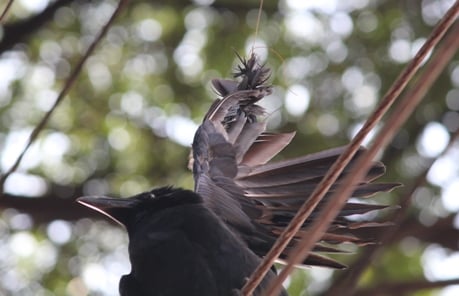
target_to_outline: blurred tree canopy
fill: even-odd
[[[291,146],[283,152],[284,156],[298,155],[347,144],[404,66],[414,55],[438,21],[454,1],[445,0],[401,1],[367,0],[337,1],[265,0],[260,20],[257,25],[259,0],[244,1],[240,0],[148,1],[136,0],[128,3],[85,64],[75,83],[29,150],[17,170],[6,179],[0,201],[0,295],[117,295],[119,276],[129,272],[126,235],[122,229],[73,202],[80,195],[100,195],[129,196],[156,186],[171,184],[192,189],[192,177],[186,166],[193,133],[215,96],[208,82],[215,77],[230,77],[237,61],[235,51],[246,57],[253,49],[272,70],[271,80],[276,90],[264,103],[269,112],[270,129],[281,131],[299,130]],[[459,147],[457,143],[444,155],[437,159],[459,126],[459,62],[457,54],[408,121],[381,157],[389,169],[384,180],[404,183],[408,190],[427,169],[427,181],[417,185],[405,222],[395,226],[396,234],[382,249],[376,261],[369,262],[359,282],[361,295],[392,295],[395,287],[398,295],[437,295],[441,286],[459,282],[459,236],[456,212],[459,208]],[[76,64],[118,5],[115,0],[15,0],[0,28],[0,166],[2,175],[9,169],[22,151],[32,130],[51,107]],[[321,268],[312,268],[292,275],[286,285],[292,295],[319,295],[352,270],[337,271]],[[379,203],[398,205],[406,190],[400,189],[375,198]],[[351,266],[362,251],[345,245],[352,253],[338,258]],[[441,290],[442,295],[457,295],[458,290],[452,287]],[[0,6],[1,12],[7,4],[5,0]]]

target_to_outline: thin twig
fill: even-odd
[[[4,19],[6,16],[14,1],[15,0],[9,0],[4,9],[1,15],[0,16],[0,24],[2,24],[4,20]]]
[[[84,64],[88,58],[94,51],[97,46],[123,8],[128,2],[128,0],[120,0],[111,17],[103,27],[95,39],[90,45],[83,56],[81,58],[67,80],[63,88],[49,111],[44,116],[34,129],[31,134],[25,147],[9,170],[3,174],[0,180],[0,194],[3,194],[4,185],[6,180],[18,167],[25,154],[36,139],[47,123],[52,114],[57,107],[63,100],[78,76]]]
[[[259,30],[259,26],[261,18],[262,11],[264,2],[263,0],[260,0],[260,3],[257,16],[255,31],[255,36],[252,47],[252,53],[254,52],[256,40],[258,36]]]
[[[390,242],[397,233],[398,228],[388,228],[380,234],[376,240],[380,243],[376,245],[368,246],[360,256],[358,260],[349,267],[350,272],[333,283],[335,284],[327,291],[322,295],[327,296],[337,295],[336,293],[344,295],[352,295],[353,290],[354,290],[361,275],[371,263],[375,261],[380,254],[383,246]],[[413,183],[413,185],[402,194],[403,197],[400,202],[401,209],[395,213],[394,218],[390,220],[396,225],[403,225],[408,219],[408,215],[410,212],[410,205],[413,195],[418,188],[426,183],[426,178],[430,168],[436,159],[432,159],[430,164],[416,179]],[[459,128],[452,136],[448,145],[439,157],[445,154],[459,138]]]
[[[340,156],[324,178],[311,195],[299,210],[297,214],[283,232],[272,248],[252,275],[242,290],[243,295],[251,295],[256,287],[277,258],[293,237],[307,218],[317,205],[338,177],[357,151],[366,136],[374,127],[402,91],[406,85],[420,67],[422,62],[429,52],[439,41],[444,34],[454,21],[459,10],[459,4],[457,1],[433,31],[429,38],[412,61],[399,76],[393,85],[384,97],[382,102],[365,124],[350,144],[345,152]],[[308,238],[307,244],[301,246],[304,252],[308,253],[313,244],[320,239],[321,236],[347,199],[347,195],[341,190],[337,191],[344,194],[338,197],[334,196],[331,200],[334,204],[327,204],[322,213],[321,219],[314,223]],[[295,262],[300,262],[298,254],[296,260],[290,262],[282,271],[278,278],[273,282],[268,290],[267,295],[276,295],[280,289],[283,281],[292,270]],[[350,174],[348,178],[352,176],[352,182],[342,182],[350,185],[345,191],[352,191],[352,184],[355,184],[361,180],[354,177],[358,174]],[[358,177],[361,178],[365,172],[361,172]],[[365,154],[370,155],[369,151]],[[357,169],[360,167],[356,165]]]
[[[423,97],[454,55],[459,47],[459,38],[457,38],[459,31],[459,24],[456,24],[435,55],[412,90],[404,95],[404,98],[417,97]],[[358,280],[371,262],[374,262],[375,258],[380,254],[381,248],[393,237],[396,232],[397,228],[387,228],[381,233],[377,239],[379,244],[368,246],[356,262],[349,267],[350,272],[346,274],[333,285],[324,295],[336,295],[337,292],[341,292],[345,290],[350,294],[355,287]],[[437,159],[432,159],[430,165],[417,178],[413,185],[402,194],[403,198],[400,201],[401,210],[395,212],[392,220],[395,225],[401,225],[406,218],[409,212],[409,207],[413,194],[417,188],[425,184],[426,177],[431,166]],[[448,145],[439,157],[445,155],[459,137],[459,128],[452,136]]]
[[[324,207],[320,214],[321,219],[312,224],[308,237],[302,239],[297,245],[288,260],[287,264],[273,283],[269,286],[267,295],[277,295],[282,286],[282,283],[287,277],[293,269],[295,264],[300,263],[303,259],[309,253],[313,246],[322,236],[332,221],[346,202],[353,189],[353,184],[358,184],[367,172],[373,159],[380,150],[384,148],[399,128],[409,116],[420,101],[421,97],[408,97],[400,103],[391,115],[386,124],[375,139],[373,145],[357,160],[353,170],[343,181],[336,192],[330,199]],[[348,151],[353,152],[352,147],[357,150],[368,131],[372,129],[407,84],[421,64],[427,54],[440,40],[447,30],[454,22],[459,12],[459,0],[450,9],[433,31],[429,38],[419,51],[412,61],[402,73],[384,98],[382,103],[353,140],[347,150],[336,162],[340,162],[341,158],[345,158]],[[311,199],[315,198],[314,193]]]

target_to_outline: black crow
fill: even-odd
[[[127,227],[130,239],[129,249],[133,273],[122,278],[120,288],[122,295],[145,295],[139,291],[149,291],[147,295],[229,295],[242,287],[244,279],[255,267],[260,258],[267,253],[278,236],[345,148],[341,147],[286,160],[270,161],[291,142],[295,133],[272,133],[266,131],[266,123],[263,119],[264,109],[256,103],[272,92],[272,86],[265,84],[269,77],[269,69],[259,63],[256,56],[252,55],[248,60],[240,58],[241,63],[234,75],[235,80],[214,79],[212,83],[220,98],[213,103],[194,137],[190,162],[195,181],[195,193],[182,190],[160,189],[128,199],[106,199],[80,198],[80,202],[107,214]],[[341,211],[321,240],[305,260],[303,264],[342,268],[342,264],[316,252],[339,252],[335,244],[350,242],[361,245],[372,242],[369,238],[362,236],[361,229],[386,225],[375,221],[358,222],[348,217],[384,208],[386,206],[357,202],[348,202]],[[366,177],[356,186],[353,195],[357,198],[368,197],[380,192],[387,192],[398,186],[398,183],[375,183],[374,180],[384,174],[385,168],[381,162],[374,162]],[[361,148],[324,199],[328,199],[351,169],[356,159],[365,149]],[[318,219],[320,204],[301,228],[300,235],[307,235],[308,227],[314,219]],[[288,251],[296,244],[296,237],[281,255],[281,259],[286,259]],[[264,281],[275,276],[272,271]]]
[[[126,227],[129,238],[129,254],[132,268],[131,273],[121,278],[119,289],[121,296],[180,296],[184,295],[195,296],[236,296],[246,280],[261,261],[215,214],[204,205],[200,196],[192,191],[163,187],[128,198],[88,197],[80,197],[77,202],[103,213]],[[269,280],[275,277],[274,271],[270,271],[254,295],[261,295]],[[287,295],[284,290],[280,295]]]

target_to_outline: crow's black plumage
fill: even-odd
[[[179,296],[183,295],[198,296],[236,296],[247,278],[259,263],[261,259],[256,255],[211,211],[203,204],[200,196],[191,191],[164,187],[140,194],[130,198],[82,197],[77,200],[83,204],[107,215],[126,227],[129,237],[129,252],[132,269],[130,274],[122,277],[119,288],[121,296]],[[254,295],[261,295],[262,288],[266,288],[267,281],[276,276],[271,270]],[[283,291],[281,295],[288,295]]]
[[[241,288],[244,279],[254,268],[259,259],[267,253],[280,233],[292,218],[345,148],[341,147],[282,161],[270,161],[294,138],[294,133],[279,134],[266,132],[266,123],[262,118],[265,110],[256,103],[272,92],[271,86],[265,84],[269,76],[269,69],[259,64],[256,56],[252,55],[248,60],[240,59],[241,63],[234,75],[235,80],[216,79],[211,82],[220,97],[213,103],[194,137],[190,162],[195,181],[195,193],[187,191],[164,189],[152,192],[156,198],[146,192],[128,200],[81,198],[80,202],[104,212],[127,227],[130,238],[129,248],[133,272],[121,279],[121,291],[126,295],[147,295],[134,290],[147,290],[150,295],[180,295],[186,289],[185,295],[228,295],[235,289]],[[386,207],[362,202],[348,202],[303,263],[336,268],[344,268],[342,264],[322,255],[317,252],[339,252],[335,244],[350,242],[360,245],[371,243],[371,238],[361,236],[360,229],[386,225],[375,221],[357,222],[347,217],[357,214],[363,214]],[[360,183],[354,185],[354,197],[365,198],[380,192],[387,192],[398,186],[398,183],[375,183],[374,180],[384,174],[385,168],[381,162],[374,162],[367,175]],[[362,147],[327,194],[326,199],[336,190],[364,149]],[[300,235],[307,235],[309,226],[314,219],[318,219],[320,205],[300,229]],[[295,237],[279,259],[285,259],[289,251],[298,241]],[[267,277],[275,276],[272,272]]]

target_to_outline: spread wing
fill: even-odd
[[[256,56],[252,55],[248,60],[241,59],[241,64],[234,76],[240,81],[216,79],[212,81],[214,87],[220,98],[214,102],[197,131],[192,146],[192,166],[195,182],[195,191],[201,195],[206,205],[222,218],[249,246],[256,254],[263,256],[267,253],[279,234],[292,218],[345,148],[341,147],[282,161],[270,161],[274,157],[290,143],[296,133],[272,133],[266,131],[266,122],[258,119],[264,115],[264,110],[256,103],[271,93],[271,87],[265,83],[269,76],[269,70],[258,63]],[[340,252],[334,245],[344,242],[352,242],[356,244],[371,243],[370,239],[359,236],[359,229],[367,227],[377,227],[385,224],[376,222],[354,222],[348,216],[385,208],[385,206],[362,203],[348,202],[316,247],[303,264],[343,268],[341,264],[316,252]],[[355,186],[353,197],[365,198],[378,193],[392,190],[399,183],[378,183],[372,182],[386,171],[383,163],[375,162],[364,180]],[[327,199],[337,189],[345,174],[350,172],[352,161],[324,199]],[[301,232],[307,234],[309,225],[318,215],[319,207],[303,225]],[[281,257],[285,259],[287,251],[295,244],[295,239]],[[362,147],[353,160],[364,151]]]

